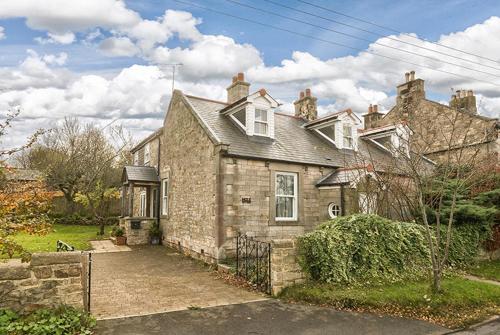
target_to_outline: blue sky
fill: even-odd
[[[380,34],[380,40],[375,36],[282,8],[264,0],[242,0],[238,1],[367,39],[486,70],[493,75],[485,75],[384,49],[379,46],[245,8],[224,0],[185,0],[218,10],[365,50],[382,53],[428,66],[473,77],[479,81],[458,78],[396,62],[392,62],[364,53],[244,22],[173,1],[153,1],[75,0],[70,2],[59,0],[45,1],[43,6],[36,0],[5,1],[0,7],[0,56],[0,106],[2,112],[19,106],[23,110],[14,135],[5,145],[17,144],[34,129],[33,124],[22,120],[38,119],[43,127],[53,126],[65,116],[74,115],[91,122],[101,123],[116,117],[138,138],[161,125],[169,97],[170,72],[163,64],[182,61],[178,82],[179,88],[186,92],[224,100],[224,89],[233,74],[243,70],[251,80],[254,89],[265,87],[289,109],[299,90],[309,86],[319,98],[321,113],[350,107],[362,114],[369,103],[379,103],[382,110],[390,108],[394,100],[394,87],[402,81],[404,71],[415,70],[426,80],[428,97],[440,101],[447,101],[451,89],[474,89],[481,103],[480,110],[484,115],[497,116],[500,105],[500,87],[484,83],[480,79],[500,83],[500,71],[480,66],[484,64],[499,68],[500,2],[495,0],[477,1],[367,1],[307,1],[432,41],[437,41],[476,54],[485,55],[499,62],[492,62],[444,49],[438,50],[475,61],[480,64],[469,64],[382,38],[389,35],[398,40],[406,37],[291,0],[280,2],[290,7],[314,13]],[[439,47],[410,40],[432,48]]]

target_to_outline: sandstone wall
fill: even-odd
[[[51,253],[34,253],[30,263],[25,263],[15,260],[0,264],[0,308],[9,308],[20,312],[32,310],[39,307],[50,307],[63,304],[84,308],[83,298],[82,273],[82,252],[53,252]]]
[[[227,251],[234,247],[234,239],[238,233],[246,234],[261,240],[279,239],[295,237],[313,229],[316,225],[328,219],[327,212],[328,203],[332,201],[339,201],[340,195],[340,188],[322,193],[314,184],[331,170],[324,168],[283,163],[268,162],[238,158],[224,157],[222,161],[223,204],[224,208],[223,223],[223,246]],[[276,171],[287,172],[296,172],[298,176],[298,221],[275,221],[275,175]]]
[[[168,215],[162,215],[160,220],[165,244],[177,246],[201,254],[216,257],[217,253],[216,238],[216,158],[215,147],[195,117],[185,104],[181,96],[177,93],[173,97],[165,122],[160,155],[160,179],[169,178],[169,184]]]
[[[294,239],[280,239],[272,241],[271,266],[271,276],[272,294],[275,295],[279,294],[285,287],[304,282],[306,278],[299,265],[297,257],[297,241]]]

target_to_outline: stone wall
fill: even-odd
[[[22,263],[16,259],[5,263],[0,263],[0,308],[8,308],[22,312],[27,312],[40,307],[50,307],[64,304],[84,308],[83,295],[82,256],[81,252],[53,252],[49,253],[34,253],[30,263]]]
[[[166,116],[161,143],[160,164],[160,179],[169,178],[168,215],[162,215],[160,220],[164,238],[164,244],[168,245],[179,246],[184,250],[188,249],[197,254],[210,256],[216,258],[217,254],[216,238],[217,234],[216,223],[216,156],[215,147],[202,127],[186,104],[181,94],[177,90],[173,95],[169,111]]]
[[[327,206],[330,201],[340,201],[340,188],[333,189],[328,192],[322,192],[314,185],[318,180],[332,170],[324,168],[295,164],[279,163],[228,157],[224,157],[221,162],[222,166],[223,200],[224,211],[223,218],[222,243],[223,251],[227,253],[234,247],[234,239],[238,233],[246,234],[260,240],[265,240],[289,238],[301,235],[305,232],[312,230],[318,224],[328,219]],[[275,175],[276,171],[287,172],[296,172],[298,176],[298,220],[291,222],[274,221],[275,205]]]
[[[301,283],[305,281],[305,275],[300,268],[297,257],[297,241],[294,239],[280,239],[272,241],[271,264],[271,276],[272,294],[275,295],[279,294],[285,287],[292,285]]]

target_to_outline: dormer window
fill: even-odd
[[[259,109],[255,109],[254,129],[254,133],[257,135],[267,136],[268,134],[268,123],[267,110]]]
[[[343,124],[343,147],[346,148],[352,149],[354,144],[353,135],[353,130],[352,125],[348,124]]]

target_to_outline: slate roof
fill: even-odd
[[[123,170],[122,177],[122,182],[132,182],[159,183],[160,181],[155,168],[148,166],[125,166]]]
[[[184,95],[205,127],[219,143],[228,145],[228,155],[241,157],[298,163],[330,167],[341,167],[356,160],[353,150],[338,149],[332,144],[311,130],[307,130],[304,126],[307,122],[300,118],[288,114],[275,113],[275,141],[263,139],[258,140],[248,136],[240,129],[226,116],[219,112],[228,104],[192,96]],[[361,141],[360,151],[371,147],[375,153],[375,158],[383,159],[386,154],[368,142]]]
[[[356,172],[352,170],[340,169],[332,171],[332,172],[321,179],[316,183],[316,186],[328,186],[346,184],[352,181],[355,177]]]

